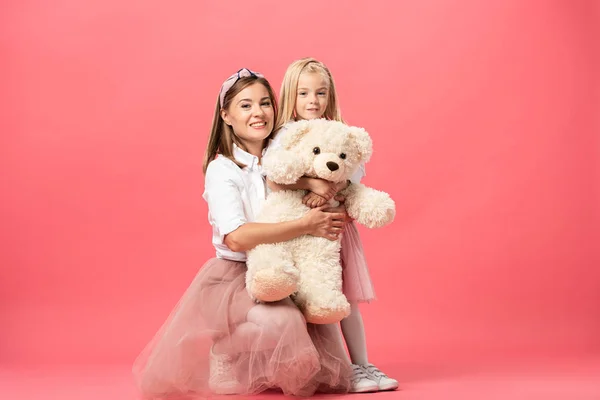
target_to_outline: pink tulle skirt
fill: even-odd
[[[349,361],[345,352],[337,325],[319,325],[307,324],[297,307],[288,299],[277,303],[257,304],[250,299],[245,288],[245,277],[246,267],[244,263],[211,258],[201,269],[165,323],[135,361],[133,369],[135,379],[144,399],[193,399],[213,397],[208,387],[209,369],[209,354],[214,343],[219,343],[233,359],[235,375],[240,387],[239,394],[256,394],[269,389],[279,390],[289,395],[308,396],[318,392],[347,392],[350,384],[351,371]]]
[[[344,293],[350,302],[369,302],[375,299],[375,294],[364,254],[362,245],[359,234],[353,222],[346,225],[341,240],[341,259],[343,271],[343,289]]]

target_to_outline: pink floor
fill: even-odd
[[[600,400],[600,358],[591,358],[567,359],[471,364],[417,364],[411,365],[391,362],[381,365],[391,374],[401,379],[401,390],[394,392],[343,396],[327,395],[315,396],[319,398],[363,398],[421,400],[484,400],[488,399],[509,400]],[[122,400],[137,399],[137,394],[131,380],[128,365],[113,366],[90,366],[17,368],[4,366],[0,371],[0,399],[5,400]],[[284,398],[279,394],[272,393],[250,397],[254,399],[266,398],[271,399]],[[239,397],[227,397],[232,400]]]

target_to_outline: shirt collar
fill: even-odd
[[[233,155],[236,160],[241,163],[245,165],[250,170],[260,170],[259,159],[255,156],[245,151],[240,148],[233,142]],[[266,150],[266,147],[261,154],[264,155]]]

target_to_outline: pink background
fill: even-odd
[[[375,151],[365,183],[392,193],[399,211],[394,225],[377,231],[361,229],[379,300],[363,307],[372,360],[384,365],[400,360],[592,354],[600,351],[599,165],[599,15],[596,1],[474,1],[320,2],[312,8],[275,1],[208,1],[32,1],[4,1],[0,13],[1,95],[0,361],[6,364],[130,363],[162,323],[203,262],[213,255],[203,191],[201,160],[220,83],[241,66],[263,71],[278,91],[286,66],[297,57],[313,56],[327,63],[335,76],[344,116],[350,123],[368,128],[374,139]]]

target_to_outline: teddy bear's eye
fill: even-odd
[[[346,154],[344,153],[342,153],[338,156],[342,159],[346,159]]]
[[[313,153],[316,155],[320,154],[320,149],[319,147],[315,147],[313,150]]]

